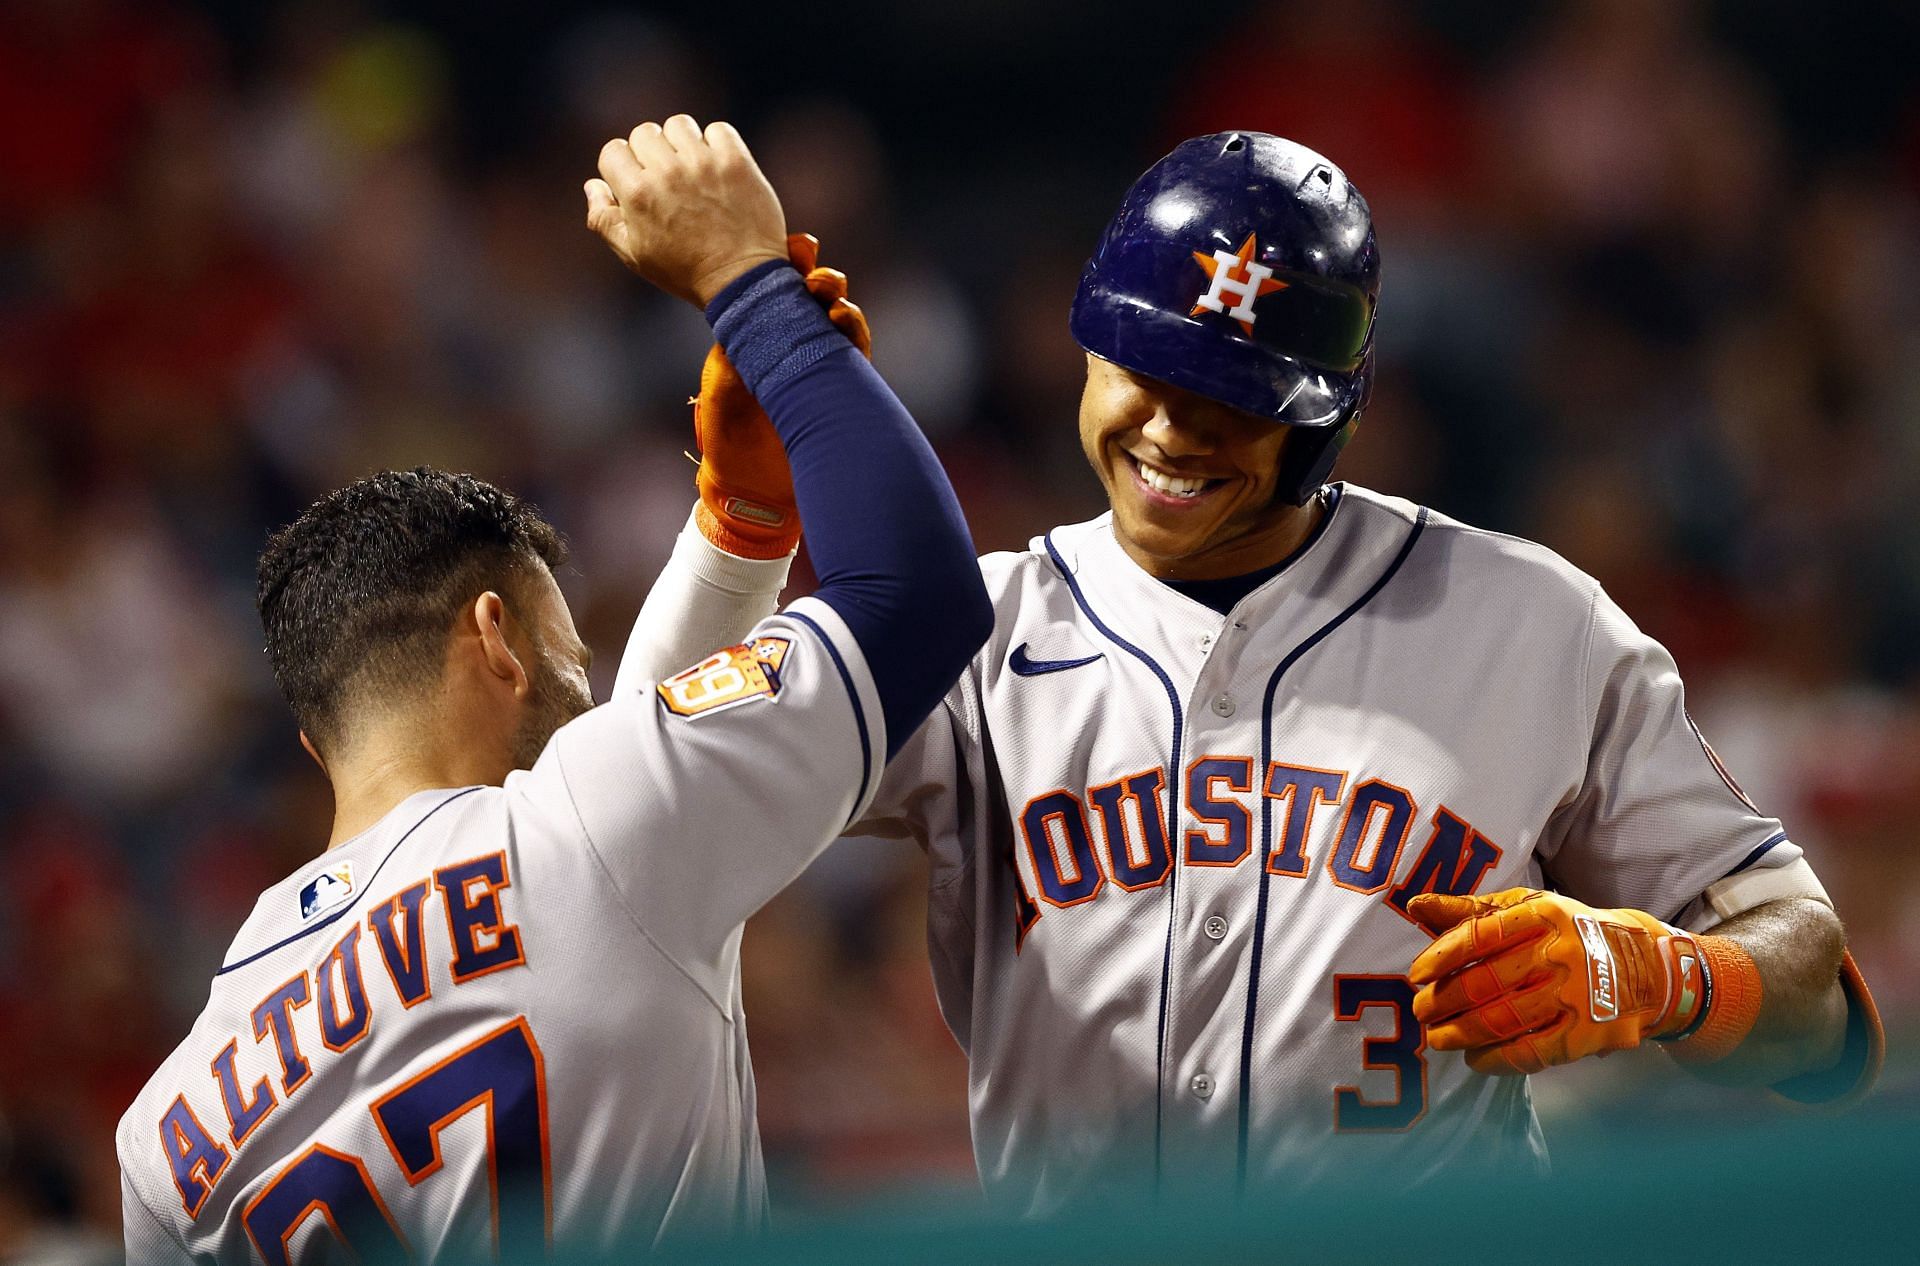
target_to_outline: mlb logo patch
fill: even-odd
[[[310,920],[344,903],[354,892],[352,862],[343,860],[327,868],[301,888],[299,896],[301,917],[303,921]]]

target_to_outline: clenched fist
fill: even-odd
[[[703,307],[732,281],[762,262],[787,259],[785,218],[777,197],[734,127],[721,121],[704,129],[685,114],[672,116],[664,124],[642,123],[626,138],[610,140],[599,153],[599,178],[585,182],[589,228],[598,233],[629,268],[669,293]]]

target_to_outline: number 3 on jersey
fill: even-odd
[[[475,1107],[485,1112],[492,1238],[498,1261],[532,1261],[545,1254],[550,1240],[552,1205],[544,1067],[541,1052],[522,1016],[460,1049],[375,1100],[370,1112],[407,1182],[417,1186],[442,1168],[440,1131]],[[316,1143],[276,1175],[245,1209],[244,1222],[259,1255],[272,1266],[291,1262],[291,1239],[310,1216],[318,1214],[336,1239],[363,1263],[407,1260],[409,1249],[361,1159]]]
[[[1356,1022],[1370,1009],[1387,1009],[1395,1022],[1390,1036],[1366,1037],[1362,1040],[1362,1065],[1368,1069],[1394,1072],[1397,1091],[1391,1100],[1367,1100],[1357,1086],[1340,1086],[1335,1089],[1335,1127],[1339,1132],[1387,1132],[1407,1130],[1423,1116],[1426,1108],[1425,1032],[1412,1010],[1415,989],[1404,976],[1343,975],[1334,977],[1335,1020]]]

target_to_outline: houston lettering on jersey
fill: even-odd
[[[1421,810],[1412,792],[1377,776],[1357,780],[1347,772],[1272,761],[1256,785],[1254,760],[1244,756],[1208,754],[1195,758],[1184,771],[1184,797],[1191,823],[1178,843],[1184,866],[1238,867],[1252,855],[1257,815],[1269,814],[1272,845],[1262,864],[1270,875],[1307,879],[1319,868],[1335,887],[1374,896],[1412,923],[1406,907],[1414,896],[1428,892],[1462,895],[1474,892],[1502,855],[1502,849],[1443,804],[1430,815],[1428,835],[1416,852],[1409,847]],[[1166,833],[1167,771],[1156,767],[1082,789],[1054,789],[1028,799],[1016,819],[1037,890],[1019,866],[1016,953],[1045,906],[1064,909],[1095,900],[1109,884],[1129,894],[1165,884],[1176,856]]]
[[[211,1112],[196,1113],[187,1092],[175,1096],[159,1123],[159,1137],[187,1216],[197,1217],[228,1166],[232,1154],[279,1105],[305,1087],[317,1064],[347,1051],[364,1039],[383,1007],[411,1008],[431,998],[429,963],[443,944],[453,985],[526,964],[522,933],[505,908],[511,881],[504,853],[497,852],[440,868],[374,906],[313,964],[269,991],[251,1011],[251,1032],[231,1037],[213,1056],[208,1067],[212,1086],[193,1095],[223,1110],[226,1130],[210,1130],[205,1123],[222,1119]],[[362,967],[366,958],[377,958],[386,970],[387,990]],[[425,918],[424,904],[437,898],[444,916],[444,942],[438,921]]]

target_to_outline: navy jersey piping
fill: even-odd
[[[1324,491],[1327,495],[1327,502],[1324,513],[1320,521],[1309,534],[1306,540],[1287,558],[1283,570],[1291,567],[1295,561],[1304,555],[1326,532],[1343,500],[1344,494],[1342,484],[1325,484]]]
[[[1291,570],[1297,561],[1304,557],[1325,534],[1330,526],[1344,496],[1340,484],[1328,484],[1323,487],[1327,497],[1326,505],[1318,523],[1313,527],[1307,536],[1282,562],[1271,577],[1261,587]]]
[[[1269,892],[1267,863],[1272,851],[1272,798],[1261,795],[1261,848],[1255,859],[1254,875],[1259,887],[1251,950],[1239,1070],[1237,1184],[1244,1191],[1248,1159],[1252,1052]],[[1273,708],[1280,680],[1292,665],[1375,598],[1400,570],[1427,526],[1430,511],[1422,506],[1404,542],[1386,569],[1360,597],[1286,655],[1270,676],[1262,703],[1262,757],[1257,777],[1263,781],[1272,762]]]
[[[1167,927],[1163,956],[1156,1040],[1155,1172],[1156,1190],[1160,1180],[1168,1000],[1179,866],[1179,823],[1181,795],[1180,781],[1170,772],[1168,779],[1169,802],[1167,823],[1170,857],[1168,876]],[[1168,770],[1178,770],[1183,733],[1183,705],[1168,673],[1147,653],[1118,635],[1099,618],[1085,597],[1073,572],[1068,568],[1048,532],[1044,543],[1052,562],[1067,583],[1074,600],[1099,633],[1142,662],[1157,677],[1166,692],[1172,712],[1172,740]]]
[[[370,891],[387,862],[392,856],[418,828],[453,801],[482,789],[477,785],[453,793],[435,805],[407,829],[380,860],[357,895],[344,906],[298,932],[237,962],[223,966],[213,974],[217,977],[242,968],[325,928],[357,907],[361,898]]]
[[[839,650],[823,628],[813,618],[788,609],[785,616],[810,628],[820,640],[839,674],[851,703],[861,748],[861,776],[853,808],[846,825],[850,827],[865,803],[869,783],[871,779],[872,745],[866,720],[855,682]]]
[[[1752,850],[1741,862],[1728,872],[1727,878],[1739,874],[1753,866],[1763,857],[1776,846],[1788,840],[1788,833],[1784,830],[1780,830]]]
[[[1769,852],[1780,844],[1788,841],[1789,835],[1784,829],[1772,835],[1748,853],[1744,859],[1729,871],[1723,878],[1730,878],[1749,869],[1757,863]],[[1685,911],[1699,898],[1693,898],[1686,903],[1665,921],[1669,923],[1677,923]]]

